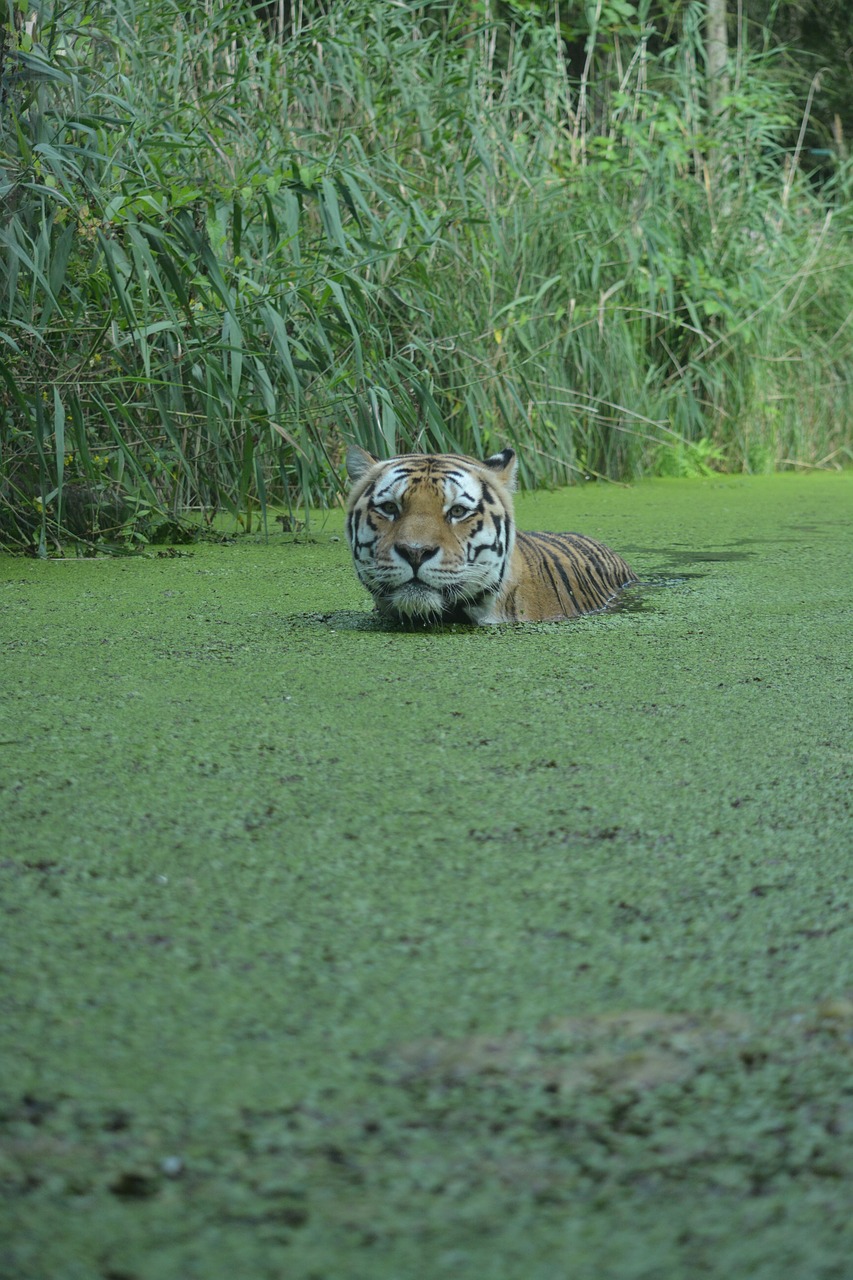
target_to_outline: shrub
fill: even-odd
[[[692,466],[746,469],[836,463],[851,456],[851,414],[846,325],[853,306],[847,170],[816,192],[782,148],[795,120],[794,105],[768,55],[742,56],[726,110],[710,129],[701,84],[698,8],[688,5],[678,43],[651,50],[651,28],[626,28],[629,56],[612,40],[581,83],[567,77],[560,32],[529,17],[510,27],[454,25],[454,9],[346,5],[283,40],[261,27],[249,6],[228,0],[188,11],[169,0],[115,0],[109,5],[45,6],[33,31],[7,23],[2,70],[0,301],[5,316],[0,369],[7,394],[0,418],[0,536],[8,546],[40,549],[72,539],[120,546],[155,538],[189,513],[227,511],[247,525],[272,502],[290,509],[336,501],[343,440],[384,452],[426,447],[481,453],[510,442],[522,452],[524,484],[558,484],[582,475],[625,477]]]

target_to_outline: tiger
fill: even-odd
[[[603,608],[623,587],[638,580],[628,564],[610,548],[579,533],[517,532],[512,497],[516,481],[517,455],[510,447],[481,461],[455,453],[408,454],[381,461],[357,446],[350,446],[345,462],[352,485],[347,502],[346,536],[358,578],[373,597],[380,619],[392,624],[433,626],[454,623],[486,624],[549,621],[571,618]]]

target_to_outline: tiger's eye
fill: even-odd
[[[398,511],[396,504],[389,502],[378,504],[373,508],[381,515],[390,520],[396,518]]]
[[[459,504],[454,504],[447,512],[448,517],[452,519],[461,519],[471,514],[470,510],[466,506]]]

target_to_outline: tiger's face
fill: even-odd
[[[348,450],[347,468],[354,485],[349,496],[346,530],[358,577],[374,598],[379,612],[388,619],[412,622],[463,621],[477,622],[485,618],[508,573],[515,537],[511,492],[517,462],[512,449],[480,462],[458,455],[407,455],[380,463],[358,448]]]

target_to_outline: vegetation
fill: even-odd
[[[344,439],[381,451],[430,446],[480,453],[510,442],[522,449],[524,484],[559,484],[583,475],[698,474],[708,470],[840,465],[853,447],[848,351],[853,300],[849,164],[841,158],[820,186],[810,181],[802,128],[806,98],[765,41],[741,39],[730,61],[729,93],[711,114],[704,85],[702,5],[599,2],[573,25],[545,21],[533,5],[504,6],[494,19],[485,5],[341,6],[279,31],[241,0],[182,6],[174,0],[128,0],[60,6],[45,0],[36,16],[9,11],[0,48],[0,194],[0,349],[0,537],[7,546],[45,551],[69,539],[116,544],[172,536],[185,513],[228,511],[247,525],[272,502],[294,509],[335,501]]]

